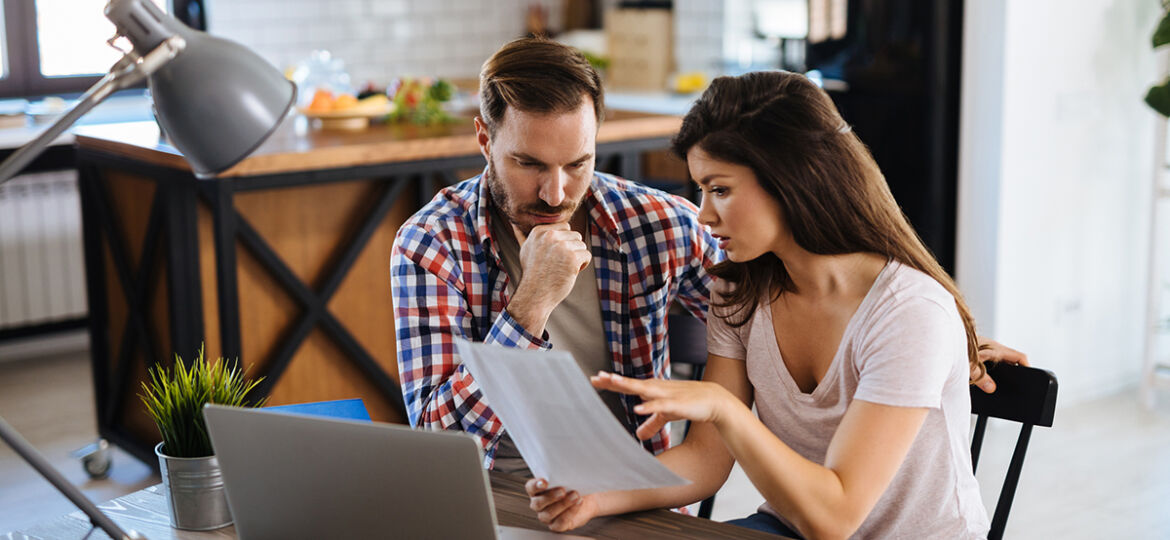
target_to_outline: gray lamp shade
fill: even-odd
[[[136,52],[144,55],[170,36],[178,35],[186,41],[186,49],[151,75],[148,80],[159,124],[177,150],[183,154],[197,176],[209,177],[228,169],[250,154],[276,129],[295,101],[296,87],[272,65],[242,45],[191,29],[164,13],[148,0],[111,0],[106,9],[106,15],[133,44]]]

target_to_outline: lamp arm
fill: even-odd
[[[140,534],[134,531],[126,532],[107,516],[54,468],[13,428],[0,416],[0,438],[53,485],[61,493],[86,514],[94,525],[99,527],[112,538],[122,540],[145,539]]]
[[[140,57],[133,53],[128,53],[112,66],[111,70],[81,96],[77,105],[66,113],[31,141],[22,146],[0,164],[0,184],[6,182],[16,175],[68,128],[97,105],[113,93],[138,83],[179,54],[186,46],[186,41],[177,35],[165,40],[147,55]]]

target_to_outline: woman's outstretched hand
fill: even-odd
[[[637,437],[642,440],[648,439],[661,430],[666,423],[677,420],[717,423],[732,406],[743,404],[721,385],[710,382],[687,381],[647,380],[629,378],[606,372],[600,372],[589,380],[598,389],[640,396],[644,401],[633,409],[638,414],[651,416],[636,431]]]
[[[581,527],[598,514],[596,495],[581,496],[575,491],[569,491],[562,487],[549,487],[546,480],[541,478],[527,480],[525,487],[526,491],[530,498],[530,507],[537,512],[537,518],[555,532],[563,532]]]

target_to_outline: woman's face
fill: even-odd
[[[756,176],[749,167],[717,160],[696,145],[687,154],[687,163],[691,176],[701,189],[702,195],[699,216],[701,223],[708,226],[729,259],[734,262],[748,262],[770,251],[778,256],[795,244],[778,202],[760,186]]]

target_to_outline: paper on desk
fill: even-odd
[[[539,351],[510,348],[456,339],[457,350],[490,406],[500,419],[534,475],[548,479],[551,486],[562,486],[584,495],[600,491],[642,489],[686,485],[689,481],[674,474],[643,448],[625,429],[604,404],[570,354],[563,351]]]

